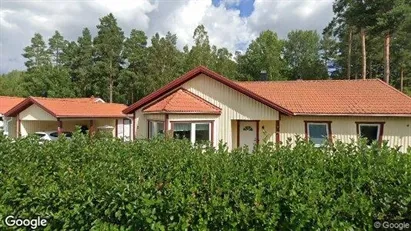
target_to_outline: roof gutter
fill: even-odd
[[[339,116],[358,117],[411,117],[411,114],[348,114],[340,113],[336,114],[318,113],[294,113],[295,116]]]

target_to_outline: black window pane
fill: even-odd
[[[367,139],[367,145],[370,145],[373,141],[378,140],[378,126],[374,125],[360,125],[360,136]]]
[[[309,139],[315,144],[319,145],[323,143],[328,137],[327,126],[324,124],[309,124]]]
[[[164,123],[162,122],[158,122],[157,127],[157,134],[164,134]]]
[[[210,128],[209,124],[196,124],[195,139],[196,143],[205,141],[209,141],[210,133]]]

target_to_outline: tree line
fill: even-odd
[[[152,36],[150,46],[147,35],[142,30],[132,29],[129,35],[125,35],[113,14],[109,14],[101,18],[94,38],[88,28],[84,28],[77,41],[68,41],[58,31],[46,42],[41,34],[36,33],[22,54],[26,60],[27,71],[13,71],[0,77],[0,95],[67,97],[81,97],[98,96],[109,102],[132,103],[164,85],[198,65],[203,65],[229,78],[236,80],[259,80],[261,71],[266,71],[268,80],[323,79],[341,79],[380,78],[405,92],[410,92],[411,62],[411,36],[411,5],[403,0],[396,0],[390,5],[383,0],[373,1],[335,0],[333,9],[335,16],[320,36],[316,31],[306,30],[295,30],[288,33],[286,39],[280,39],[273,30],[262,31],[257,38],[251,42],[245,52],[230,53],[227,48],[212,45],[205,27],[200,24],[193,32],[193,47],[184,46],[182,50],[177,49],[177,35],[169,32],[162,37],[158,32]],[[330,72],[329,66],[334,66],[334,71]]]
[[[397,87],[402,91],[410,91],[409,83],[411,68],[411,1],[407,0],[335,0],[333,5],[334,17],[327,27],[323,31],[324,40],[328,40],[329,49],[326,50],[325,54],[333,59],[341,68],[337,76],[348,79],[355,78],[381,78],[386,82]]]

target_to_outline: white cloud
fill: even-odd
[[[298,29],[309,30],[322,30],[331,20],[333,15],[332,8],[332,0],[298,0],[278,1],[256,0],[254,4],[255,10],[249,18],[251,26],[255,31],[261,31],[269,29],[277,32],[280,37],[285,38],[289,31]]]
[[[193,43],[193,34],[195,29],[199,24],[203,24],[208,32],[210,39],[210,43],[219,47],[226,47],[233,52],[234,52],[237,43],[247,43],[254,35],[247,26],[247,20],[242,19],[239,15],[240,14],[239,10],[228,10],[222,5],[216,7],[207,1],[200,1],[190,0],[183,4],[182,4],[167,16],[166,20],[168,23],[163,25],[161,29],[162,35],[169,31],[178,35],[178,44],[181,49],[187,43],[190,47]]]
[[[12,69],[24,69],[24,60],[21,55],[24,47],[30,44],[30,40],[35,32],[40,32],[46,40],[53,34],[55,30],[59,30],[66,39],[76,40],[84,27],[89,27],[94,35],[100,18],[112,11],[127,36],[133,28],[145,31],[149,38],[157,31],[163,36],[169,31],[178,35],[178,47],[182,48],[185,44],[192,45],[194,29],[200,24],[204,24],[209,35],[211,43],[219,47],[227,47],[233,54],[236,49],[242,49],[263,30],[269,29],[277,32],[283,39],[291,29],[315,29],[320,30],[325,27],[332,17],[332,0],[256,0],[254,4],[254,10],[248,18],[240,18],[240,11],[232,8],[238,6],[242,0],[223,0],[218,7],[212,5],[211,0],[85,0],[19,1],[1,0],[0,13],[0,72],[6,72]]]

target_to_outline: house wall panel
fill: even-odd
[[[275,125],[276,121],[272,120],[261,120],[259,123],[259,139],[260,144],[264,142],[264,141],[268,142],[272,142],[275,143]]]
[[[43,121],[27,120],[23,120],[25,121],[21,121],[20,129],[20,133],[22,137],[24,137],[30,134],[34,134],[35,132],[44,131],[57,131],[57,127],[58,127],[57,121]]]
[[[383,139],[388,141],[388,145],[392,147],[398,146],[402,146],[401,151],[405,152],[410,145],[411,147],[411,118],[381,117],[331,117],[297,116],[294,117],[282,116],[280,122],[280,141],[285,142],[288,138],[295,142],[295,136],[298,135],[305,139],[305,126],[304,121],[332,121],[331,128],[333,140],[339,140],[343,142],[351,142],[351,140],[357,141],[357,127],[356,122],[385,122],[384,126]]]
[[[57,121],[57,119],[53,116],[48,113],[38,106],[34,104],[33,104],[19,114],[19,115],[20,120],[29,120],[33,121],[37,120],[48,121]]]
[[[76,131],[76,126],[78,126],[80,127],[84,125],[88,127],[90,130],[90,120],[62,120],[62,123],[63,131],[70,131],[72,132]]]
[[[182,87],[222,109],[221,115],[216,120],[217,127],[216,136],[217,141],[222,140],[227,143],[227,144],[230,149],[234,147],[233,143],[232,120],[277,120],[279,117],[278,111],[275,110],[241,93],[203,74],[202,74],[183,84]]]
[[[143,113],[141,109],[135,111],[135,119],[134,121],[135,125],[133,125],[133,129],[135,129],[135,137],[132,138],[135,139],[147,139],[148,133],[148,122],[147,118]]]
[[[152,120],[165,121],[165,114],[147,114],[144,116],[148,119],[146,120]]]
[[[115,131],[116,123],[116,119],[111,119],[105,118],[107,119],[94,119],[94,121],[95,129],[96,129],[101,126],[105,126],[107,125],[113,127],[113,129],[111,131],[114,138],[116,136]]]
[[[177,114],[169,114],[169,121],[198,120],[214,120],[215,131],[214,140],[214,144],[217,145],[220,139],[227,144],[230,149],[237,146],[233,137],[237,135],[236,134],[232,127],[236,122],[232,121],[237,120],[278,120],[279,116],[278,111],[271,108],[213,79],[202,74],[183,84],[182,87],[202,98],[222,109],[221,115]],[[144,115],[140,109],[135,111],[135,124],[136,138],[147,138],[147,118],[153,119],[153,115]],[[269,136],[271,140],[273,137]]]

